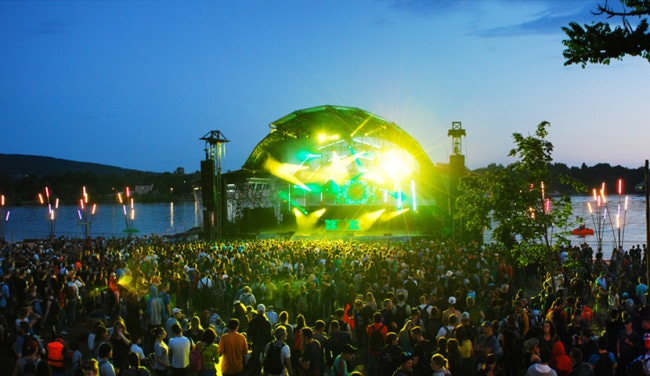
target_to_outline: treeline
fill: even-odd
[[[81,197],[84,185],[93,203],[115,202],[117,192],[123,192],[127,186],[133,191],[136,186],[152,186],[151,192],[136,195],[138,202],[166,202],[192,198],[193,185],[200,184],[200,172],[186,174],[182,168],[178,168],[173,172],[158,173],[133,170],[111,166],[44,157],[0,154],[0,193],[5,196],[7,204],[12,205],[38,204],[38,193],[44,194],[45,187],[51,189],[52,197],[59,198],[61,205],[76,205]],[[600,188],[605,182],[608,194],[616,194],[618,180],[622,179],[624,183],[623,188],[625,194],[635,193],[635,187],[644,183],[644,167],[634,169],[602,163],[591,166],[570,167],[562,163],[555,163],[549,167],[555,184],[548,187],[549,194],[554,192],[570,194],[582,193],[589,194],[593,188]],[[561,176],[568,176],[581,184],[583,189],[577,193],[569,184],[562,183]],[[489,169],[502,167],[498,165],[492,164],[484,168],[472,171],[478,173]]]
[[[643,192],[644,176],[644,166],[633,169],[618,165],[612,166],[606,163],[600,163],[593,166],[588,166],[584,163],[579,167],[570,167],[563,163],[555,163],[548,166],[553,180],[552,185],[547,187],[549,193],[574,194],[590,194],[594,188],[599,189],[605,184],[607,195],[616,194],[618,190],[618,180],[622,179],[622,194],[631,194]],[[487,170],[498,168],[503,168],[503,166],[494,164],[490,164],[489,166],[479,169],[473,171],[473,173],[480,173]],[[566,177],[575,181],[578,185],[578,191],[566,181]]]
[[[633,169],[627,168],[619,165],[615,166],[611,166],[606,163],[600,163],[590,167],[583,163],[581,167],[569,167],[565,164],[557,163],[550,166],[553,177],[568,176],[583,184],[587,190],[587,193],[591,193],[594,188],[600,189],[604,182],[608,195],[617,193],[619,179],[622,179],[622,186],[623,194],[641,193],[644,183],[644,166]],[[565,185],[561,186],[566,189]]]
[[[152,186],[152,191],[145,194],[134,194],[139,202],[164,202],[172,200],[188,199],[192,197],[192,185],[199,176],[198,172],[187,174],[179,167],[173,172],[158,173],[130,169],[94,163],[81,162],[42,156],[11,154],[0,154],[0,194],[4,195],[8,205],[22,205],[39,204],[38,194],[45,195],[45,187],[49,188],[52,198],[59,198],[59,205],[76,205],[82,197],[82,187],[86,187],[90,202],[99,203],[116,202],[118,192],[124,192],[127,186],[133,191],[136,186]]]
[[[126,187],[130,189],[133,195],[137,197],[137,202],[157,202],[174,201],[191,198],[193,181],[199,174],[136,172],[132,171],[121,175],[98,175],[89,171],[69,173],[44,175],[10,176],[6,174],[0,174],[0,193],[4,194],[8,203],[14,205],[38,204],[38,197],[39,193],[44,195],[46,186],[51,192],[51,197],[59,199],[60,205],[76,205],[82,197],[82,187],[86,187],[90,202],[100,203],[117,201],[117,192],[124,192]],[[152,186],[151,192],[139,195],[134,192],[135,186]]]

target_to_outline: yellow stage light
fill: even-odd
[[[410,208],[406,208],[404,209],[398,210],[388,213],[384,213],[380,218],[381,221],[387,221],[392,219],[410,210]]]
[[[359,226],[361,231],[367,231],[371,229],[374,224],[382,215],[385,211],[385,209],[381,209],[376,211],[364,214],[359,218]]]

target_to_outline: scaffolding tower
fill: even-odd
[[[202,182],[204,213],[204,228],[210,240],[220,239],[222,236],[222,223],[225,216],[223,212],[223,190],[221,178],[222,160],[225,153],[225,143],[230,142],[219,130],[212,130],[199,139],[205,141],[205,160],[202,164]]]

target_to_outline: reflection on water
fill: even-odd
[[[625,210],[625,196],[614,195],[607,197],[608,202],[604,208],[597,210],[592,196],[572,196],[574,219],[579,223],[584,223],[587,227],[596,229],[601,228],[603,253],[607,255],[611,254],[611,250],[621,244],[625,251],[638,244],[642,245],[646,243],[645,196],[641,195],[629,195],[627,209]],[[598,244],[598,235],[584,237],[572,236],[572,240],[576,243],[586,242],[596,251]],[[589,211],[588,202],[591,206],[591,212]]]
[[[174,203],[141,204],[135,203],[135,218],[133,222],[133,228],[139,231],[135,234],[141,236],[152,234],[170,234],[180,233],[202,224],[202,216],[199,206],[192,201],[183,201]],[[49,233],[49,226],[46,207],[42,206],[10,207],[11,213],[10,218],[5,227],[5,238],[11,242],[17,242],[26,239],[39,239],[46,238]],[[127,222],[120,204],[99,204],[90,224],[90,236],[119,237],[124,237],[129,234],[125,231]],[[76,206],[59,206],[54,224],[54,230],[55,236],[77,237],[82,238],[84,234],[84,229],[80,223]]]
[[[607,257],[620,240],[626,250],[633,246],[646,243],[645,218],[645,197],[641,195],[629,196],[627,212],[624,208],[624,196],[619,200],[618,196],[608,197],[607,216],[599,219],[604,221],[604,231],[602,231],[602,244],[604,253]],[[202,224],[202,214],[199,204],[195,201],[182,201],[177,203],[135,204],[136,215],[133,227],[139,231],[138,235],[181,233]],[[14,242],[26,239],[39,239],[46,238],[49,232],[47,210],[44,206],[29,206],[27,207],[12,207],[10,219],[6,224],[5,237],[8,241]],[[90,229],[90,236],[119,237],[127,236],[124,215],[121,206],[116,204],[99,204],[96,213],[93,217]],[[62,206],[58,208],[54,231],[56,236],[83,237],[83,227],[80,225],[76,206]],[[589,213],[587,202],[593,202],[592,196],[572,196],[574,219],[576,224],[583,223],[588,227],[595,228],[599,220],[594,214]],[[587,242],[595,251],[598,245],[597,235],[583,237],[571,236],[572,244]],[[616,215],[619,211],[619,203],[621,207],[619,219],[620,227],[617,227]],[[485,241],[490,241],[488,232]],[[561,229],[570,232],[571,228]]]
[[[597,210],[592,196],[572,196],[573,214],[571,220],[577,227],[580,223],[591,229],[602,228],[600,232],[604,257],[608,259],[612,251],[619,243],[623,245],[624,250],[628,250],[638,244],[642,245],[646,243],[645,200],[643,195],[629,195],[627,210],[625,210],[625,196],[609,196],[606,207]],[[570,240],[574,245],[585,243],[589,244],[595,252],[598,247],[598,235],[584,236],[571,235]],[[490,242],[491,231],[486,231],[484,241]],[[554,229],[554,231],[571,231],[574,227],[562,229]],[[592,209],[590,213],[587,203],[591,203]],[[619,218],[617,225],[617,213]]]

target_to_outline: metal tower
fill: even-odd
[[[222,208],[223,195],[221,177],[222,159],[225,152],[225,143],[230,142],[219,130],[212,130],[199,139],[205,141],[205,161],[201,163],[202,171],[202,182],[204,213],[204,228],[211,241],[222,237],[222,223],[224,216]]]
[[[462,155],[462,137],[466,136],[466,133],[464,129],[462,129],[462,123],[457,121],[452,123],[452,128],[448,132],[448,136],[452,138],[452,155]]]
[[[455,211],[455,202],[458,196],[458,187],[460,178],[466,174],[465,161],[465,157],[462,152],[462,138],[466,136],[466,132],[462,127],[462,122],[456,121],[452,123],[452,128],[448,130],[448,137],[452,137],[452,152],[449,157],[449,211],[452,223],[452,233],[455,238],[462,237],[462,232],[458,231],[463,227],[458,225],[454,219]]]

